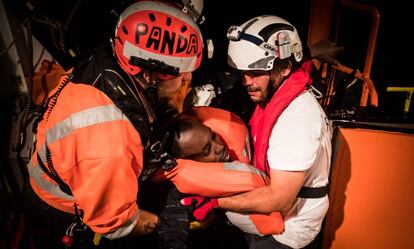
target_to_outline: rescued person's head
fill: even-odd
[[[199,121],[191,119],[180,119],[175,121],[170,125],[168,130],[169,134],[167,145],[167,149],[173,157],[180,158],[189,159],[202,162],[225,162],[230,160],[230,156],[228,150],[219,135],[214,132],[208,127]]]

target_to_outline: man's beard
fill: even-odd
[[[159,97],[161,98],[157,98],[153,99],[153,106],[155,114],[160,125],[166,124],[169,120],[178,114],[177,108],[169,103],[171,98],[167,97]]]
[[[266,102],[269,102],[272,98],[277,89],[274,85],[271,79],[269,79],[269,83],[267,87],[267,91]]]

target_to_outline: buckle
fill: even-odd
[[[242,35],[243,29],[239,26],[234,25],[230,26],[227,32],[227,38],[230,40],[235,41],[239,41],[240,39],[241,33]]]

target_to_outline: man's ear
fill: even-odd
[[[286,69],[282,70],[281,75],[284,77],[288,76],[290,74],[292,67],[292,62],[290,61],[288,61],[288,65]]]
[[[177,82],[176,84],[181,84],[176,86],[177,87],[175,93],[171,96],[170,97],[170,101],[179,113],[183,112],[184,108],[185,99],[187,95],[191,90],[191,86],[192,74],[191,72],[186,72],[188,73],[183,73],[181,78],[181,82]]]
[[[183,78],[181,78],[185,81],[190,81],[191,83],[192,77],[192,73],[190,72],[186,72],[188,73],[183,73]]]

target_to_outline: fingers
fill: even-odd
[[[212,208],[206,207],[208,208],[202,209],[196,209],[193,213],[194,218],[198,221],[202,221],[206,218],[207,214],[211,211]]]
[[[186,197],[180,200],[180,203],[185,206],[197,206],[204,201],[204,199],[203,197],[193,196],[189,196],[191,197]]]
[[[180,203],[185,206],[191,206],[192,212],[192,214],[196,220],[200,221],[204,220],[208,213],[212,211],[214,208],[218,207],[218,200],[215,198],[206,198],[195,196],[189,196],[191,197],[186,197],[180,200]]]

